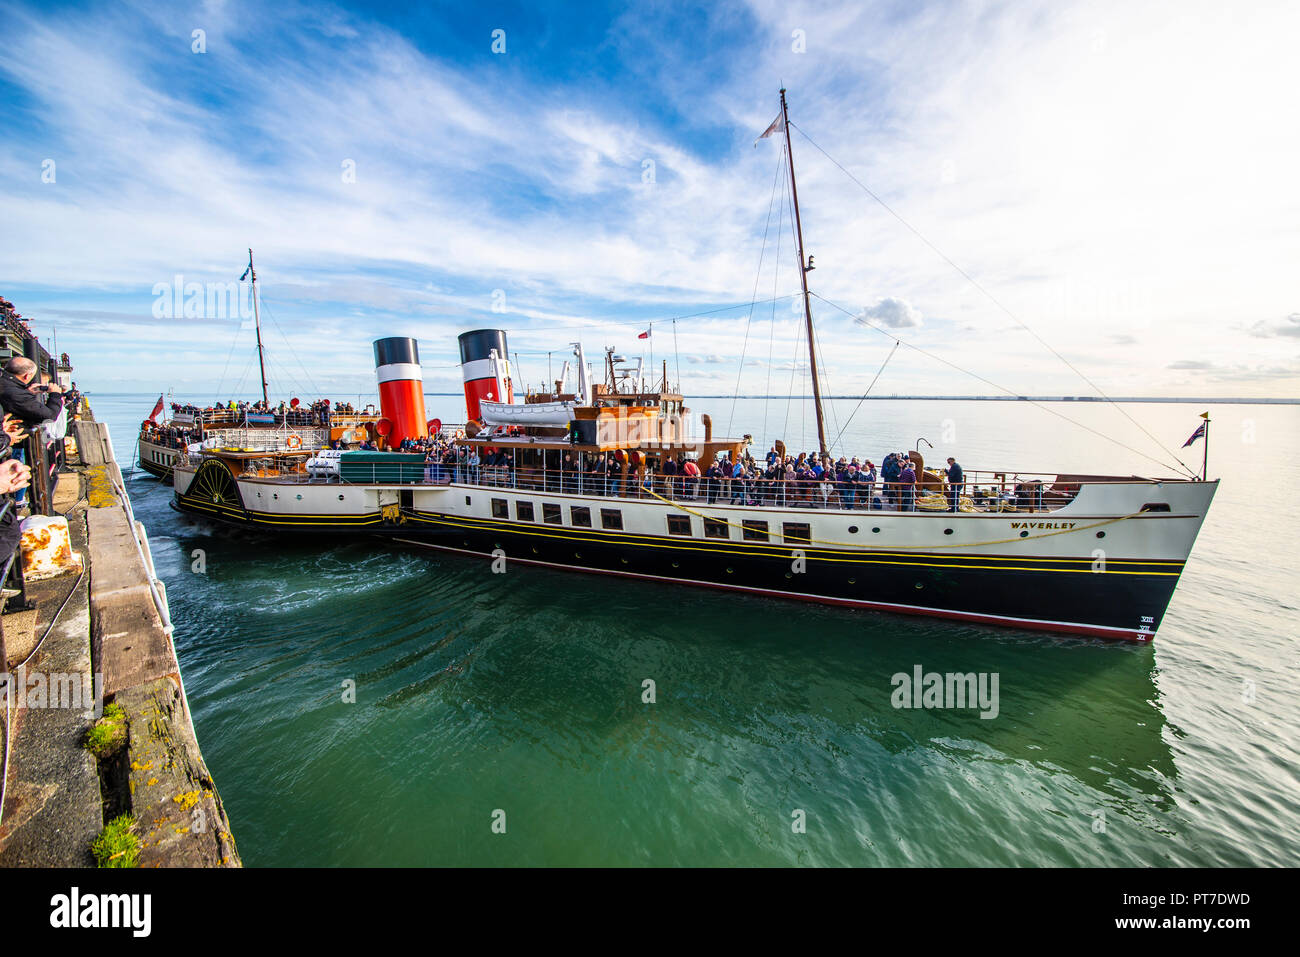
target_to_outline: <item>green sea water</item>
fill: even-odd
[[[1157,639],[1150,647],[1067,638],[531,568],[492,575],[486,562],[364,539],[280,540],[206,525],[170,510],[171,488],[138,471],[127,484],[170,600],[182,670],[199,738],[247,865],[1288,865],[1300,864],[1299,727],[1295,543],[1300,535],[1300,410],[1293,407],[1214,406],[1210,472],[1224,481]],[[968,467],[1171,474],[1129,451],[1023,403],[869,401],[834,402],[830,413],[846,452],[875,458],[925,437]],[[923,671],[998,674],[998,712],[894,708],[892,677]],[[806,449],[816,444],[806,403],[727,399],[711,403],[715,429]],[[96,417],[109,422],[121,466],[129,473],[138,421],[151,410],[153,395],[91,395]],[[1199,423],[1200,406],[1129,405],[1130,413],[1175,450]],[[1124,418],[1105,406],[1059,406],[1068,416],[1168,460]],[[457,399],[429,397],[429,414],[457,421]],[[1200,445],[1181,454],[1199,468]]]

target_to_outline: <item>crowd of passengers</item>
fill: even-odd
[[[200,441],[201,437],[197,428],[187,428],[159,425],[148,420],[144,420],[141,424],[140,438],[152,444],[169,448],[186,449],[190,444]]]
[[[478,448],[433,438],[403,440],[398,450],[425,455],[426,477],[431,482],[452,481],[581,494],[619,496],[627,480],[631,495],[656,495],[711,504],[824,508],[916,510],[923,479],[908,452],[889,452],[878,466],[868,459],[822,456],[812,453],[782,456],[774,447],[762,463],[747,452],[734,461],[723,455],[702,472],[695,461],[683,455],[666,459],[658,470],[642,467],[626,475],[616,452],[578,455],[566,452],[558,470],[530,468],[516,470],[513,453],[503,449],[481,454]],[[1008,505],[1042,508],[1044,488],[1041,482],[1015,482],[1013,489],[971,489],[972,504],[982,508],[1000,500]],[[957,511],[967,487],[961,466],[950,456],[945,471],[930,484],[941,489],[947,509]]]
[[[274,415],[277,424],[308,427],[312,426],[329,427],[333,415],[356,414],[352,403],[332,402],[328,399],[319,399],[307,406],[299,405],[296,409],[282,400],[277,404],[262,400],[250,402],[231,399],[228,403],[209,406],[200,406],[193,404],[171,403],[172,414],[187,414],[212,424],[231,422],[242,424],[246,415]]]

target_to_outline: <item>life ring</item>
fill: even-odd
[[[288,436],[286,443],[288,449],[293,450],[299,449],[302,445],[301,437],[297,433],[293,433]]]
[[[462,440],[466,437],[464,429],[457,429],[453,438],[457,441]]]

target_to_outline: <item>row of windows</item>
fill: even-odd
[[[593,527],[591,509],[585,506],[570,506],[570,524],[576,527]],[[617,509],[600,508],[601,528],[619,530],[623,528],[621,511]],[[542,503],[542,519],[545,524],[563,525],[561,506],[553,503]],[[536,517],[533,503],[525,501],[516,501],[516,519],[520,521],[535,522]],[[510,517],[508,500],[495,498],[490,501],[493,518],[507,519]]]
[[[760,520],[744,520],[741,524],[742,539],[749,541],[770,541],[768,522]],[[807,543],[811,542],[810,527],[807,523],[782,523],[782,538],[785,543]],[[704,518],[704,533],[706,538],[727,539],[732,537],[732,524],[720,519]],[[669,535],[692,536],[692,520],[688,515],[671,514],[666,517]],[[570,524],[575,527],[593,528],[591,508],[584,506],[570,506]],[[623,530],[621,509],[599,508],[602,529]],[[542,521],[546,524],[563,525],[562,506],[552,503],[542,503]],[[518,521],[531,522],[537,521],[533,502],[515,501],[515,517]],[[499,519],[510,519],[509,501],[495,497],[491,502],[492,516]]]
[[[741,522],[740,527],[741,536],[744,540],[765,542],[770,540],[769,526],[767,521],[746,519]],[[810,526],[805,523],[788,523],[782,523],[781,537],[785,543],[799,543],[806,544],[811,541]],[[731,538],[734,524],[720,519],[704,518],[704,534],[706,538],[723,539]],[[685,515],[668,515],[667,519],[669,535],[692,536],[692,526],[690,517]]]

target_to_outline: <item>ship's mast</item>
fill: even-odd
[[[788,111],[784,87],[780,91],[783,125],[787,142],[787,154],[797,239],[797,251],[805,314],[811,376],[820,450],[822,456],[830,454],[826,436],[818,370],[809,292],[806,275],[813,268],[805,258],[789,128]]]
[[[260,332],[260,320],[256,288],[256,282],[257,278],[253,264],[253,255],[250,247],[249,252],[249,274],[251,279],[253,302],[255,317],[255,326],[264,403],[269,409],[268,386],[265,370],[263,345]]]

